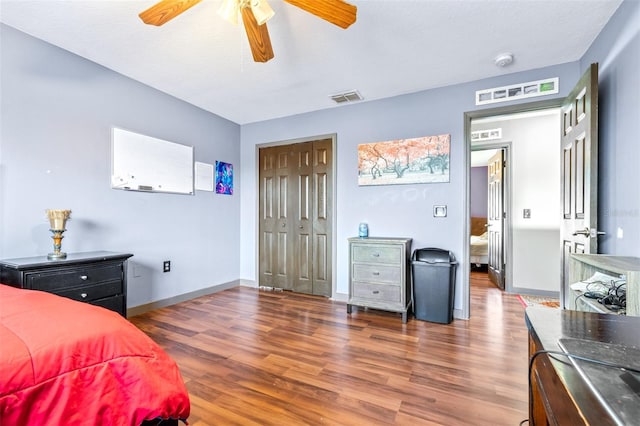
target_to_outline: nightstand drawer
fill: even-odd
[[[399,286],[359,283],[355,282],[353,285],[353,298],[392,303],[401,303],[401,287]]]
[[[122,280],[123,276],[123,272],[122,263],[106,266],[80,267],[71,269],[43,272],[28,274],[27,280],[28,284],[28,288],[47,291],[56,292],[63,289],[94,284],[107,281],[116,280]]]
[[[393,283],[399,286],[402,279],[402,270],[400,266],[366,264],[365,264],[353,264],[352,277],[354,281],[381,282],[386,283]]]
[[[52,293],[80,301],[92,301],[111,296],[118,295],[123,293],[123,288],[122,281],[113,281],[105,283],[100,283],[88,286],[77,287],[70,289],[51,291]]]
[[[119,295],[88,302],[91,304],[102,307],[116,312],[125,317],[126,317],[126,309],[123,295]]]
[[[393,246],[377,245],[373,244],[365,245],[354,244],[352,248],[352,261],[355,262],[381,263],[400,264],[403,258],[403,248],[399,246]]]

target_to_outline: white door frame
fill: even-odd
[[[463,247],[462,264],[460,270],[462,274],[462,288],[461,295],[463,302],[461,316],[462,319],[469,319],[470,315],[470,259],[469,255],[470,227],[470,183],[471,149],[472,145],[471,136],[471,125],[473,119],[487,118],[493,116],[504,115],[555,108],[559,108],[564,100],[564,96],[552,99],[533,102],[465,112],[464,115],[464,170],[466,182],[465,197],[463,207],[464,214],[463,231]]]

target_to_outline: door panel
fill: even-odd
[[[488,216],[487,220],[488,228],[488,269],[489,279],[497,286],[502,289],[505,289],[504,272],[503,229],[504,223],[504,190],[503,169],[504,167],[503,150],[499,150],[494,156],[489,159],[488,166]]]
[[[273,287],[274,283],[275,265],[275,260],[273,255],[276,249],[274,234],[276,228],[275,207],[278,203],[278,198],[276,195],[275,167],[276,159],[276,154],[275,150],[261,150],[259,161],[260,169],[259,222],[259,250],[261,254],[259,261],[260,276],[259,277],[260,285]]]
[[[259,285],[287,289],[291,288],[291,281],[288,258],[289,252],[289,213],[288,209],[289,175],[288,169],[289,165],[288,152],[278,147],[259,150],[259,179],[260,183],[259,206],[259,227],[260,243],[259,250],[260,254],[259,263]]]
[[[292,203],[291,207],[295,220],[292,232],[295,237],[294,244],[291,248],[292,258],[295,259],[294,265],[294,276],[292,284],[292,290],[297,292],[311,294],[313,285],[311,273],[312,269],[312,251],[310,239],[313,231],[312,222],[310,216],[313,202],[311,179],[313,168],[311,160],[312,156],[312,142],[293,144],[290,149],[293,154],[294,162],[290,170],[291,175],[297,182],[296,192],[292,194]]]
[[[568,264],[572,253],[597,253],[597,226],[598,134],[597,110],[598,100],[598,64],[592,64],[565,100],[562,107],[561,152],[561,189],[563,210],[561,216],[561,244],[563,255],[561,273],[561,302],[563,307],[569,307]]]
[[[313,294],[330,296],[332,289],[332,270],[331,266],[332,246],[332,220],[331,215],[333,198],[332,194],[333,176],[331,163],[332,159],[332,139],[313,141],[313,187],[314,191],[313,216],[314,241],[313,250],[314,265]]]
[[[331,258],[332,164],[332,139],[323,140],[259,149],[260,166],[259,225],[260,242],[259,253],[259,285],[285,289],[303,293],[331,296],[332,286]]]

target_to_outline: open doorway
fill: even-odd
[[[481,215],[472,203],[473,194],[471,180],[477,178],[478,172],[473,170],[472,159],[477,155],[500,152],[505,156],[503,173],[504,183],[502,203],[501,245],[503,264],[504,290],[510,293],[524,293],[544,295],[556,295],[559,287],[559,230],[560,192],[559,138],[560,118],[559,101],[528,104],[475,112],[466,114],[466,122],[469,187],[467,202],[470,241],[472,224],[471,217]],[[468,250],[470,263],[466,269],[469,275],[477,266],[471,263],[471,246]],[[487,215],[488,219],[490,196],[487,192]]]
[[[510,252],[505,248],[510,247],[510,233],[504,231],[509,228],[507,220],[511,217],[510,210],[510,174],[509,169],[510,143],[501,143],[496,144],[472,145],[470,177],[470,243],[469,247],[470,259],[470,269],[477,277],[483,277],[495,286],[503,290],[507,281],[507,276],[506,266],[512,263],[506,261],[506,255]]]

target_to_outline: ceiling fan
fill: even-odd
[[[218,12],[222,17],[234,24],[238,24],[238,15],[241,15],[253,57],[255,62],[266,62],[274,57],[273,51],[266,23],[274,14],[266,0],[224,0]],[[322,19],[345,29],[355,22],[357,7],[342,0],[285,0],[285,1]],[[162,0],[148,9],[138,14],[144,23],[152,25],[160,26],[194,6],[203,0]]]

